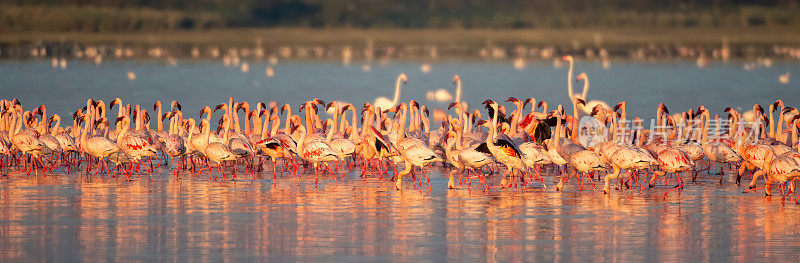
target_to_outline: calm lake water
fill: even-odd
[[[768,198],[761,193],[749,193],[729,182],[720,187],[715,176],[701,174],[698,182],[688,183],[681,195],[662,196],[675,182],[643,190],[613,190],[609,196],[585,183],[583,191],[578,191],[577,180],[571,180],[565,192],[554,192],[550,175],[546,177],[547,190],[538,183],[527,189],[492,190],[446,189],[446,170],[436,167],[431,171],[431,191],[418,191],[407,181],[403,192],[395,191],[390,181],[348,173],[336,182],[326,176],[315,189],[313,175],[289,176],[274,180],[268,171],[258,178],[242,177],[236,180],[208,181],[207,176],[171,178],[168,170],[157,169],[154,181],[145,176],[131,180],[95,178],[79,173],[33,176],[14,174],[0,177],[0,262],[23,261],[283,261],[294,260],[355,262],[396,259],[402,261],[580,261],[584,260],[623,261],[750,261],[797,262],[800,258],[800,205],[779,195]],[[532,62],[523,71],[513,69],[510,62],[452,61],[433,62],[430,74],[421,74],[419,62],[392,62],[384,66],[375,65],[366,73],[357,62],[347,68],[334,61],[283,61],[274,67],[275,77],[265,75],[266,62],[250,62],[250,73],[222,66],[218,61],[179,60],[176,66],[153,60],[108,61],[99,66],[86,62],[70,61],[66,69],[53,69],[48,61],[0,60],[0,88],[5,98],[18,97],[27,108],[46,103],[51,111],[65,115],[82,105],[88,96],[109,100],[120,96],[127,103],[151,105],[155,99],[182,101],[184,111],[196,114],[201,106],[221,102],[229,96],[253,101],[301,102],[314,97],[362,103],[380,96],[391,97],[396,74],[406,72],[410,78],[402,100],[416,98],[437,109],[447,104],[424,100],[427,90],[452,87],[452,75],[460,74],[464,82],[464,97],[475,106],[487,97],[504,100],[508,97],[547,99],[551,106],[566,102],[566,67],[554,68],[550,62]],[[576,71],[588,73],[592,86],[589,98],[614,103],[622,99],[629,101],[629,115],[651,116],[662,100],[674,111],[704,104],[717,113],[730,104],[749,108],[754,103],[768,104],[780,97],[793,106],[798,99],[798,63],[777,63],[769,68],[760,67],[746,72],[738,62],[716,63],[699,70],[693,61],[651,62],[612,61],[611,69],[603,69],[597,62],[577,62]],[[794,79],[785,85],[778,82],[778,75],[791,71]],[[127,79],[128,71],[136,72],[136,81]]]
[[[130,104],[152,105],[156,98],[166,102],[177,98],[189,112],[198,112],[204,106],[221,102],[232,96],[240,100],[289,103],[295,105],[315,97],[328,101],[332,99],[351,102],[358,106],[382,96],[392,99],[395,80],[399,73],[405,72],[410,80],[401,95],[401,101],[416,99],[432,108],[446,108],[448,102],[427,101],[426,92],[445,88],[455,95],[452,79],[458,73],[463,79],[463,98],[475,108],[486,98],[505,101],[510,95],[519,98],[534,97],[538,100],[548,100],[551,109],[558,104],[568,105],[566,89],[567,67],[555,68],[552,62],[531,62],[522,70],[513,69],[511,61],[484,61],[472,60],[431,62],[431,73],[421,74],[419,62],[403,61],[372,65],[369,72],[363,71],[359,61],[347,67],[336,61],[280,61],[274,68],[275,75],[270,78],[265,73],[268,62],[249,62],[250,71],[243,74],[240,68],[226,67],[219,61],[186,59],[178,61],[175,66],[160,60],[137,60],[107,61],[100,65],[79,60],[69,61],[66,69],[52,68],[49,60],[0,60],[0,89],[5,97],[17,97],[27,106],[46,104],[52,113],[67,114],[84,105],[88,96],[109,101],[118,96]],[[708,68],[699,69],[694,61],[639,62],[611,61],[610,69],[604,69],[599,62],[577,60],[574,77],[580,72],[586,72],[590,80],[589,100],[602,100],[612,105],[627,99],[629,115],[654,116],[658,102],[664,102],[674,113],[703,104],[717,114],[730,105],[750,110],[754,103],[768,104],[780,98],[791,105],[800,98],[800,62],[776,62],[770,67],[758,67],[750,71],[744,70],[742,62],[711,62]],[[780,84],[778,76],[787,72],[793,72],[790,84]],[[583,84],[573,80],[574,87],[579,93]],[[128,80],[128,72],[136,73],[136,80]]]
[[[445,173],[434,167],[431,177],[432,189],[420,191],[407,181],[402,192],[395,191],[392,182],[369,176],[365,179],[349,174],[335,182],[327,176],[315,190],[313,174],[274,179],[265,173],[266,179],[242,179],[212,182],[204,175],[193,178],[187,175],[180,179],[158,176],[152,181],[146,176],[128,181],[121,179],[93,178],[79,174],[36,176],[13,175],[0,178],[0,261],[91,261],[249,261],[254,260],[371,261],[391,259],[406,261],[522,261],[541,260],[578,261],[587,259],[637,261],[752,261],[793,262],[798,260],[800,249],[800,207],[791,200],[782,201],[780,195],[768,198],[759,193],[746,194],[732,183],[720,186],[714,176],[701,175],[699,182],[687,184],[681,195],[661,196],[671,187],[660,182],[655,189],[613,191],[606,196],[586,183],[584,191],[577,191],[577,180],[572,180],[565,192],[554,192],[550,177],[546,177],[547,190],[537,184],[525,190],[467,189],[466,185],[447,191]],[[489,182],[497,185],[496,177]]]

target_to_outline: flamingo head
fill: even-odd
[[[568,55],[561,57],[561,60],[564,61],[572,61],[574,60],[573,56],[569,55]]]
[[[399,80],[403,82],[403,84],[406,84],[408,79],[406,75],[407,74],[401,73],[399,76]]]
[[[118,125],[118,123],[126,119],[126,118],[130,118],[127,116],[120,116],[122,117],[118,117],[115,121],[115,125]]]
[[[593,107],[591,112],[590,115],[591,116],[593,117],[599,113],[603,112],[602,111],[602,105],[598,104]]]
[[[455,84],[460,81],[460,77],[459,75],[455,75],[453,78],[453,80],[452,80],[454,84]]]
[[[116,98],[110,102],[109,105],[109,109],[113,109],[115,105],[120,105],[121,108],[122,106],[122,100],[120,98]],[[87,100],[87,105],[90,104]]]
[[[482,102],[482,104],[487,105],[493,105],[497,104],[492,100],[490,99],[486,99],[486,100]]]
[[[779,99],[774,103],[773,104],[776,109],[779,107],[783,107],[784,105],[783,101],[780,99]]]
[[[765,112],[763,108],[760,104],[755,104],[753,107],[753,111],[756,112],[754,111],[758,111],[762,113],[764,113]]]
[[[157,110],[158,106],[162,105],[161,104],[160,100],[156,100],[156,101],[153,106],[153,109],[154,111]]]
[[[666,107],[664,103],[660,103],[659,105],[659,109],[664,113],[666,114],[670,114],[667,107]]]
[[[108,124],[108,119],[105,117],[101,117],[103,118],[99,118],[96,122],[95,120],[95,126],[102,124]]]
[[[213,110],[213,112],[216,112],[217,110],[227,108],[227,105],[225,103],[221,103],[223,104],[216,105]]]
[[[612,111],[616,111],[615,112],[622,108],[624,108],[625,104],[625,103],[626,102],[622,101],[620,102],[613,107]]]
[[[364,113],[372,108],[372,105],[368,102],[364,104],[361,111],[362,118],[362,122],[363,124]]]
[[[507,102],[511,102],[515,104],[522,101],[520,101],[520,100],[514,97],[510,97],[505,101]]]
[[[585,106],[586,104],[585,100],[575,97],[577,98],[574,98],[576,105],[578,105]]]
[[[150,115],[148,111],[144,110],[142,110],[143,114],[144,122],[149,122],[150,120]]]
[[[454,131],[448,131],[446,134],[446,138],[448,139],[453,138],[457,135],[456,134]]]
[[[453,107],[459,108],[459,103],[457,102],[453,102],[449,104],[447,109],[449,110]]]
[[[177,100],[173,100],[170,105],[171,106],[171,110],[175,110],[173,109],[176,108],[179,110],[182,110],[182,106],[181,105]]]
[[[576,77],[576,81],[585,80],[587,77],[586,73],[581,73]]]
[[[529,98],[525,99],[523,103],[523,107],[527,106],[527,104],[534,104],[536,103],[536,99],[534,98]]]
[[[291,108],[289,104],[284,104],[280,109],[280,114],[283,114],[284,112],[285,111],[289,111],[290,113],[291,109]]]
[[[316,98],[312,101],[316,104],[321,105],[325,105],[325,102],[323,100]]]
[[[412,99],[411,101],[410,99],[409,105],[410,107],[419,109],[419,105],[420,106],[418,102],[417,101]]]
[[[430,114],[428,108],[426,106],[422,105],[420,108],[421,111],[425,113],[426,116],[430,116]]]
[[[82,124],[84,121],[85,117],[84,115],[80,115],[75,118],[77,125],[82,125]]]

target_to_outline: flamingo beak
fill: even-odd
[[[618,103],[618,104],[613,107],[613,111],[615,111],[615,112],[621,108],[623,103],[621,102]]]

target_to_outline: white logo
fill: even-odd
[[[607,129],[605,125],[597,119],[589,116],[585,116],[580,119],[578,128],[579,130],[579,142],[586,147],[591,148],[602,142],[605,142],[607,138]]]

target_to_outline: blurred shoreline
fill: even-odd
[[[0,58],[28,58],[41,56],[78,57],[91,48],[102,54],[117,53],[118,57],[210,57],[219,57],[237,48],[236,55],[268,56],[272,55],[287,58],[335,58],[370,59],[382,57],[399,58],[435,58],[446,57],[471,58],[535,58],[548,59],[558,55],[569,54],[591,58],[721,58],[800,58],[800,36],[796,27],[765,27],[761,28],[664,28],[556,29],[354,29],[267,28],[219,29],[198,31],[140,32],[116,33],[48,32],[0,33]]]

